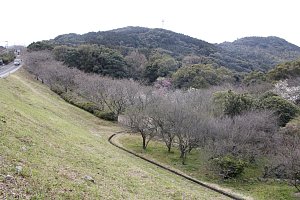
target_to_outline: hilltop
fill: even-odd
[[[187,55],[192,54],[201,55],[205,55],[207,56],[217,51],[217,47],[207,42],[194,38],[167,30],[161,29],[154,29],[139,27],[124,27],[126,28],[115,29],[110,31],[96,32],[92,32],[81,35],[75,34],[69,34],[57,36],[53,41],[56,44],[80,44],[85,43],[103,45],[109,47],[114,47],[121,46],[131,48],[139,48],[162,49],[166,51],[175,56]]]
[[[234,59],[239,58],[242,60],[245,60],[249,62],[248,68],[252,69],[257,69],[265,71],[278,64],[283,62],[288,61],[294,60],[300,57],[300,47],[290,43],[283,39],[276,37],[273,36],[269,37],[247,37],[239,39],[233,42],[225,42],[218,45],[220,47],[225,50],[226,54],[231,55]]]

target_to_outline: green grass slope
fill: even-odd
[[[26,72],[22,71],[0,80],[0,199],[11,199],[15,198],[22,199],[227,199],[225,197],[180,178],[127,154],[108,143],[107,138],[115,131],[121,129],[114,124],[103,121],[65,102],[43,85],[29,78]],[[85,175],[91,176],[95,182],[84,179]],[[22,168],[22,170],[17,171],[15,167]]]

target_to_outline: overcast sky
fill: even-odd
[[[276,36],[281,37],[292,43],[300,46],[300,25],[299,27],[300,16],[299,12],[300,4],[300,0],[183,0],[69,0],[1,0],[0,5],[1,22],[0,35],[0,45],[4,46],[6,41],[11,45],[18,44],[27,45],[33,41],[46,40],[51,39],[61,34],[72,33],[77,33],[81,34],[93,31],[102,31],[129,26],[138,26],[154,28],[164,28],[213,43],[220,43],[226,41],[232,41],[245,36]]]

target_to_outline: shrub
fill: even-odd
[[[269,109],[274,110],[279,117],[279,125],[281,126],[285,126],[288,122],[299,114],[299,108],[294,104],[282,98],[283,97],[267,95],[262,97],[259,106],[264,109]]]
[[[233,117],[249,110],[253,107],[254,107],[255,103],[256,103],[254,98],[247,94],[242,94],[236,93],[231,90],[227,90],[229,91],[224,91],[218,92],[214,94],[214,102],[217,107],[218,107],[217,110],[221,110],[222,114],[227,115],[231,117]]]
[[[271,97],[278,96],[278,95],[271,91],[268,91],[266,92],[259,98],[264,99]]]
[[[241,159],[230,156],[226,155],[228,156],[214,158],[213,161],[214,163],[217,167],[222,178],[225,179],[234,178],[242,174],[244,170],[247,165],[247,162],[246,162]]]
[[[173,74],[172,78],[174,82],[175,87],[180,88],[191,88],[189,87],[196,88],[207,88],[214,85],[219,85],[225,82],[229,83],[233,83],[234,81],[233,75],[234,76],[233,72],[225,68],[221,67],[222,68],[217,68],[210,64],[195,64],[197,65],[186,66],[179,69]]]
[[[55,57],[58,61],[62,61],[66,65],[72,68],[77,68],[85,72],[90,73],[90,72],[103,75],[104,76],[109,76],[117,78],[122,78],[127,77],[127,64],[125,61],[123,56],[116,50],[115,50],[101,46],[93,45],[81,45],[77,47],[58,46],[53,49],[53,53]]]
[[[28,45],[27,49],[29,50],[27,51],[35,51],[48,50],[52,50],[53,48],[54,47],[50,44],[48,43],[50,42],[43,41],[39,42],[41,41],[37,42],[34,42]]]
[[[52,91],[61,96],[62,94],[63,96],[64,91],[62,87],[59,85],[54,84],[56,85],[51,85],[50,88]],[[67,101],[66,98],[65,100]]]
[[[86,111],[95,115],[96,112],[100,112],[101,108],[100,108],[92,102],[86,101],[82,99],[78,99],[78,96],[77,98],[75,93],[72,93],[66,92],[59,95],[67,102]]]
[[[0,54],[0,60],[2,60],[4,64],[7,64],[11,62],[15,59],[15,56],[13,52],[7,52]]]
[[[85,110],[86,111],[90,112],[91,113],[96,113],[94,112],[99,111],[99,109],[94,103],[90,102],[77,102],[79,103],[75,103],[75,105]]]
[[[277,80],[275,81],[282,80],[297,77],[299,77],[300,75],[300,60],[296,60],[298,61],[294,61],[283,63],[282,63],[278,65],[267,73],[268,78],[271,80]]]
[[[95,116],[96,116],[102,119],[110,121],[117,121],[118,118],[114,112],[106,111],[101,111],[95,110],[97,111],[94,111]]]

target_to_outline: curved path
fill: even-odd
[[[231,198],[237,200],[244,200],[244,198],[242,198],[224,191],[212,186],[208,185],[207,184],[179,172],[162,165],[154,161],[148,159],[129,150],[113,142],[113,139],[116,135],[124,133],[124,131],[119,131],[121,132],[117,132],[111,135],[108,140],[110,143],[118,148],[139,158],[155,165],[174,174],[193,182],[203,187],[205,187],[223,195]]]

